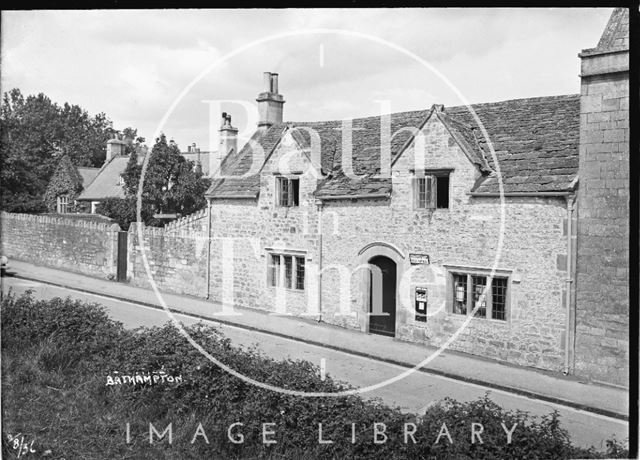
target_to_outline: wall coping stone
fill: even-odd
[[[105,223],[93,221],[78,219],[67,218],[61,215],[60,217],[48,215],[29,214],[19,213],[11,213],[4,211],[0,211],[0,220],[14,220],[27,221],[42,224],[54,224],[72,227],[87,228],[108,231],[120,231],[119,225],[115,223]]]

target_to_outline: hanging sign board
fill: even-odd
[[[419,264],[430,264],[430,260],[429,255],[425,254],[411,253],[409,255],[410,264],[414,265]]]

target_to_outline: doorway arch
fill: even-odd
[[[393,306],[394,312],[393,323],[389,322],[389,330],[385,329],[386,335],[396,337],[398,325],[404,321],[405,312],[401,307],[398,289],[401,285],[402,276],[407,267],[405,257],[399,248],[392,244],[381,241],[366,244],[358,253],[358,259],[359,267],[369,266],[373,268],[378,267],[382,269],[382,278],[383,288],[381,292],[381,296],[393,294]],[[378,323],[371,314],[374,308],[372,300],[372,287],[373,281],[370,269],[363,270],[361,272],[360,291],[361,298],[360,331],[370,333],[379,333]],[[380,267],[380,263],[391,265],[388,261],[392,262],[395,270],[395,281],[394,286],[388,279],[386,284],[388,289],[384,290],[384,267]],[[370,326],[373,319],[373,328]]]

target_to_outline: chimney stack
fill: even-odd
[[[274,124],[283,123],[283,106],[285,102],[282,95],[278,94],[278,73],[264,72],[263,76],[264,80],[264,92],[261,92],[256,100],[258,104],[259,117],[258,128],[267,128]]]
[[[220,135],[220,139],[219,150],[217,155],[221,162],[232,150],[237,151],[237,139],[238,129],[231,125],[231,115],[224,112],[222,114],[222,120],[221,127],[219,131]],[[214,170],[218,165],[214,165],[216,155],[212,152],[210,155],[210,174],[213,174]]]
[[[125,146],[128,144],[124,141],[116,138],[114,139],[110,139],[107,143],[105,164],[109,162],[112,158],[121,155],[125,154]]]

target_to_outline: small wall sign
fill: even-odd
[[[429,255],[425,254],[411,253],[409,254],[410,264],[414,265],[419,264],[430,264],[430,260]]]

